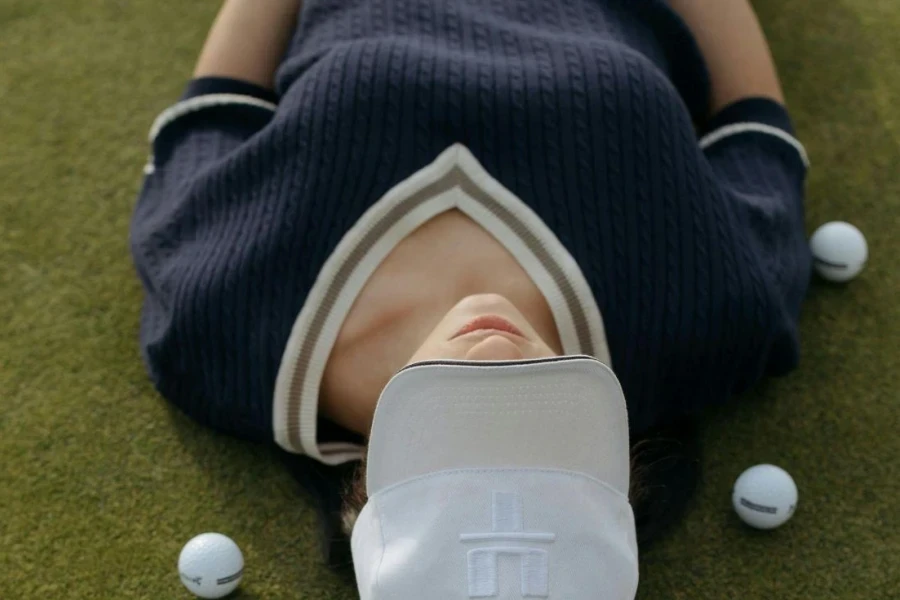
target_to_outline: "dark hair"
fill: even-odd
[[[632,472],[630,498],[635,517],[638,543],[643,551],[661,537],[682,519],[700,482],[701,468],[701,446],[699,426],[694,420],[684,418],[635,437],[632,444],[631,453]]]
[[[698,431],[695,423],[687,419],[656,429],[638,437],[631,445],[631,481],[629,497],[635,515],[638,543],[643,547],[658,539],[684,515],[699,481],[700,469],[700,448]],[[367,500],[365,485],[365,459],[357,464],[353,475],[345,485],[343,495],[343,504],[340,514],[340,523],[343,534],[349,536],[356,520]]]

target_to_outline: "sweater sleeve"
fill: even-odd
[[[144,170],[145,175],[131,220],[130,247],[135,267],[144,289],[140,334],[141,351],[151,377],[163,396],[194,407],[189,413],[220,428],[227,428],[216,420],[216,411],[203,411],[201,404],[213,396],[208,382],[221,374],[207,371],[212,349],[195,341],[208,335],[209,323],[197,317],[208,313],[219,299],[211,282],[231,278],[234,265],[245,259],[230,255],[227,261],[221,258],[228,247],[226,239],[241,222],[239,195],[246,193],[247,164],[259,154],[255,140],[272,119],[276,108],[274,93],[245,82],[220,78],[202,78],[190,82],[181,100],[158,116],[150,131],[152,155]],[[251,426],[242,422],[229,427],[247,433]],[[241,407],[233,412],[250,414],[251,408]]]
[[[151,154],[144,170],[145,177],[138,199],[132,225],[133,243],[139,241],[134,234],[140,231],[148,231],[161,223],[185,212],[193,186],[202,184],[205,175],[231,157],[272,119],[277,105],[274,93],[256,85],[232,79],[208,77],[191,80],[179,101],[158,116],[151,127],[149,135]],[[141,268],[142,248],[135,247],[135,258]]]
[[[191,80],[180,100],[157,117],[150,130],[151,157],[144,169],[145,177],[137,201],[131,224],[131,242],[133,257],[149,297],[155,290],[154,281],[172,249],[185,241],[201,207],[196,206],[195,191],[202,189],[209,175],[218,169],[270,121],[276,108],[274,93],[253,84],[231,79],[210,77]]]
[[[718,182],[734,227],[740,232],[745,254],[760,274],[768,307],[773,311],[773,325],[768,366],[769,374],[783,374],[795,368],[799,358],[798,322],[801,303],[806,294],[811,274],[811,256],[805,232],[804,212],[804,185],[809,162],[804,146],[795,138],[791,120],[784,106],[766,98],[749,98],[730,105],[713,117],[699,142]]]

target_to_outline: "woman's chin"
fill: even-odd
[[[465,355],[465,360],[480,360],[484,361],[499,360],[521,360],[526,358],[524,350],[517,344],[507,337],[499,334],[495,335],[490,335],[470,348]]]

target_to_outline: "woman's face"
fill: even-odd
[[[409,360],[407,364],[431,360],[483,360],[488,361],[532,359],[550,357],[557,355],[538,334],[521,312],[505,297],[495,294],[478,294],[464,298],[448,311]]]

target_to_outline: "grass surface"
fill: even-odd
[[[351,599],[355,592],[318,564],[313,515],[298,497],[294,482],[266,450],[208,433],[173,412],[154,393],[140,364],[135,343],[140,292],[127,251],[127,226],[148,149],[145,140],[151,119],[178,96],[219,3],[176,0],[0,0],[0,461],[0,599],[187,598],[174,569],[180,546],[197,532],[224,531],[242,546],[248,566],[239,599]],[[862,277],[848,286],[814,285],[803,318],[804,360],[799,370],[709,417],[704,485],[687,520],[664,542],[643,556],[641,599],[881,599],[900,591],[898,363],[900,359],[900,272],[896,264],[900,211],[900,119],[895,105],[900,89],[900,6],[895,0],[767,0],[756,2],[779,64],[796,123],[813,161],[808,194],[808,226],[839,219],[855,222],[869,237],[871,260]],[[730,509],[730,485],[743,468],[762,461],[780,464],[794,475],[802,495],[795,519],[780,530],[762,534],[742,527]]]

